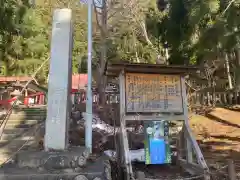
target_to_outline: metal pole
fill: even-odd
[[[92,10],[93,0],[88,0],[88,76],[87,93],[86,112],[87,113],[85,129],[85,144],[88,149],[89,149],[90,153],[92,153]]]

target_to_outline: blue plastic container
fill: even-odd
[[[151,164],[163,164],[165,163],[166,151],[165,143],[164,139],[150,139],[149,142],[150,158]]]

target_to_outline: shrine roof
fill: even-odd
[[[196,73],[198,69],[199,68],[195,66],[179,65],[168,65],[156,64],[136,63],[127,63],[123,62],[125,63],[108,63],[105,68],[105,75],[110,76],[117,76],[121,73],[120,72],[124,70],[125,72],[134,73],[145,73],[164,74],[174,74],[185,75],[189,74]]]
[[[47,88],[31,82],[31,84],[30,82],[27,86],[27,89],[34,92],[47,92]],[[18,82],[14,82],[10,85],[17,87],[19,87],[24,88],[26,85],[26,83]]]
[[[0,83],[5,83],[18,82],[16,81],[21,82],[26,82],[32,80],[32,82],[35,82],[33,83],[38,84],[37,80],[36,79],[29,76],[0,76]]]
[[[73,74],[72,77],[72,89],[76,89],[79,90],[77,89],[85,90],[87,85],[88,75],[86,74]]]

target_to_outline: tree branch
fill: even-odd
[[[145,38],[147,43],[152,46],[153,46],[153,45],[149,38],[148,37],[148,36],[145,23],[143,22],[139,22],[140,26],[141,27]]]
[[[97,12],[97,8],[95,2],[94,3],[94,9],[96,17],[97,26],[98,26],[101,32],[103,32],[103,29],[101,25],[100,24],[98,17],[99,13]]]
[[[223,10],[222,16],[225,15],[226,12],[235,1],[236,0],[231,0],[230,2],[224,11]]]

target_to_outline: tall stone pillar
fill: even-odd
[[[67,148],[68,140],[68,122],[69,114],[71,109],[70,102],[70,95],[72,72],[72,45],[73,41],[72,32],[72,11],[69,9],[58,9],[54,11],[53,18],[52,32],[51,45],[50,70],[49,71],[48,94],[47,115],[45,130],[45,140],[44,146],[46,151],[51,150],[64,150]]]

